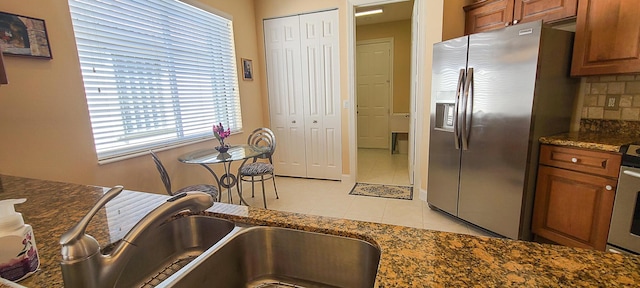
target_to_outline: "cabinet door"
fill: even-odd
[[[606,1],[596,0],[581,0],[579,3],[571,75],[575,76],[608,74],[631,73],[640,72],[640,18],[637,13],[640,9],[640,0],[610,0]]]
[[[300,41],[299,20],[298,16],[264,20],[264,30],[269,106],[271,128],[274,132],[278,143],[278,148],[273,158],[277,175],[306,177],[306,168],[304,134],[304,119],[302,93],[302,76],[300,56]]]
[[[604,251],[606,245],[615,194],[616,181],[613,179],[540,165],[538,173],[532,228],[534,234],[562,245],[585,248],[590,248]]]
[[[542,20],[545,22],[552,22],[562,20],[568,18],[575,17],[577,13],[577,8],[578,0],[516,0],[514,6],[514,22],[517,21],[521,23]]]
[[[465,35],[467,35],[479,32],[493,30],[503,28],[511,23],[513,19],[514,0],[490,0],[470,5],[464,7],[465,13]]]

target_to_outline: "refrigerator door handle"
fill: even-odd
[[[461,68],[459,73],[459,77],[457,85],[456,95],[454,109],[453,125],[454,131],[454,141],[456,150],[460,150],[460,134],[459,123],[458,119],[459,111],[460,97],[462,97],[462,91],[464,87],[465,75],[465,68]]]
[[[468,150],[470,133],[471,127],[471,120],[473,108],[473,85],[474,77],[473,68],[468,68],[467,76],[466,78],[464,90],[464,109],[462,112],[462,124],[461,122],[462,130],[462,150]]]

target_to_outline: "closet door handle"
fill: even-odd
[[[316,124],[319,122],[317,120],[313,120],[313,123]]]

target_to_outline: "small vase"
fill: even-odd
[[[220,153],[225,153],[229,150],[230,146],[226,144],[222,144],[224,145],[216,146],[215,149]]]

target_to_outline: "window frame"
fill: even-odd
[[[222,55],[232,55],[231,60],[224,63],[222,67],[215,71],[222,74],[223,79],[231,79],[231,82],[225,82],[228,80],[223,80],[224,88],[223,96],[215,95],[220,86],[216,86],[213,80],[207,81],[211,87],[208,93],[212,100],[213,107],[222,99],[224,104],[229,99],[233,100],[231,104],[216,107],[208,110],[218,119],[213,121],[209,124],[218,124],[214,122],[227,118],[232,118],[231,123],[238,125],[232,128],[232,134],[242,133],[243,122],[241,110],[241,100],[239,88],[239,79],[237,63],[237,52],[235,42],[235,34],[233,22],[233,18],[228,14],[200,2],[191,0],[174,0],[184,4],[222,18],[228,21],[228,30],[222,29],[228,32],[228,38],[210,38],[217,36],[212,34],[208,34],[208,40],[215,39],[224,39],[222,40],[213,40],[222,43],[230,44],[230,50],[227,49],[225,54],[215,54],[219,57]],[[105,164],[145,155],[152,149],[158,151],[166,150],[211,140],[215,138],[212,133],[209,134],[204,132],[205,128],[201,125],[198,131],[203,130],[197,134],[187,137],[184,136],[186,130],[183,128],[178,129],[180,125],[176,124],[172,127],[163,129],[173,129],[171,133],[165,133],[164,136],[174,134],[170,139],[162,140],[156,140],[151,144],[127,144],[117,149],[117,152],[105,152],[105,149],[99,150],[96,144],[97,139],[96,130],[93,121],[101,117],[91,115],[91,110],[89,97],[88,86],[84,84],[85,92],[85,97],[90,114],[89,118],[91,122],[92,132],[97,159],[99,164]],[[123,132],[126,130],[125,117],[121,114],[119,120],[114,120],[114,122],[123,122],[120,126]],[[79,50],[78,39],[76,32],[76,23],[72,22],[74,30],[74,39]],[[75,21],[72,11],[71,2],[78,0],[68,0],[72,17],[72,21]],[[171,97],[180,98],[180,92],[171,92]],[[148,5],[158,5],[162,6],[164,0],[157,0],[160,2],[150,3]],[[151,123],[158,123],[151,117],[142,119],[150,119]],[[81,69],[83,65],[79,51],[78,51]],[[152,134],[160,130],[151,130],[147,132]],[[222,112],[216,112],[216,110],[225,110],[225,117]],[[125,109],[121,107],[117,110],[122,113]],[[119,76],[114,76],[110,79],[117,79]],[[83,73],[83,80],[86,81],[85,75]],[[196,115],[197,119],[204,117]],[[152,94],[151,98],[156,99],[163,99],[161,98],[154,98]],[[122,107],[122,100],[118,100]],[[161,27],[166,27],[171,26],[169,24]],[[127,142],[127,140],[123,140],[119,142]],[[105,60],[105,63],[112,63]],[[126,136],[126,132],[121,133]],[[113,52],[118,50],[109,50]],[[199,62],[190,62],[194,64]],[[114,75],[118,73],[113,71]],[[175,109],[182,109],[173,107]]]

